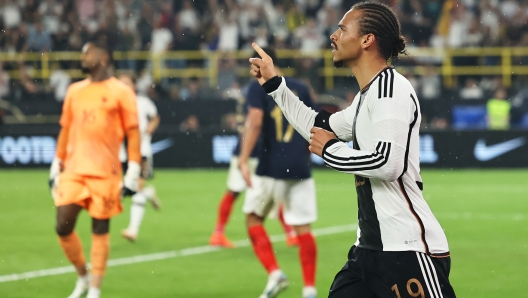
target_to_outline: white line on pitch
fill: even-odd
[[[129,257],[114,259],[108,261],[107,266],[109,267],[140,263],[194,255],[209,253],[221,250],[221,248],[209,246],[198,246],[184,249]],[[33,278],[57,275],[74,272],[73,266],[60,267],[33,271],[16,274],[0,275],[0,283],[7,282],[30,279]],[[313,233],[316,236],[320,236],[336,234],[357,230],[357,224],[351,224],[349,225],[345,225],[315,229],[314,228]],[[237,248],[242,247],[246,247],[251,244],[248,240],[233,241]],[[280,242],[285,240],[285,235],[272,235],[270,238],[271,242]],[[89,263],[87,267],[91,267]]]

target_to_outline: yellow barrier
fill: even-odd
[[[501,75],[504,86],[509,87],[512,82],[512,75],[528,75],[528,66],[520,65],[512,65],[512,57],[528,57],[528,47],[509,48],[505,47],[495,47],[493,48],[471,48],[449,49],[421,48],[409,48],[410,56],[402,59],[435,59],[442,62],[440,67],[433,68],[444,77],[444,86],[449,87],[454,85],[456,76],[467,75]],[[149,61],[153,77],[157,83],[164,78],[187,78],[194,77],[207,78],[211,87],[216,87],[219,73],[219,62],[222,58],[227,56],[237,59],[246,59],[250,57],[251,51],[222,52],[200,51],[187,51],[169,52],[159,55],[153,55],[149,52],[134,52],[114,52],[114,59],[118,61],[129,60],[138,60]],[[0,61],[7,62],[31,62],[38,66],[29,75],[34,79],[49,79],[51,72],[50,64],[60,61],[78,61],[81,55],[77,52],[22,53],[0,53]],[[298,50],[277,50],[278,59],[293,58],[317,58],[323,60],[323,66],[319,70],[319,74],[325,78],[325,89],[332,89],[334,85],[334,77],[351,76],[349,69],[334,69],[331,50],[324,50],[309,52],[302,52]],[[480,57],[500,57],[500,64],[495,66],[476,65],[470,66],[454,66],[453,59],[457,57]],[[164,66],[164,60],[205,60],[208,67],[204,68],[170,69]],[[410,66],[397,68],[402,72],[420,75],[425,71],[423,66]],[[78,69],[70,69],[66,70],[73,79],[81,78],[85,75]],[[238,75],[245,76],[249,75],[248,67],[240,67],[236,70]],[[20,70],[13,70],[9,72],[12,79],[20,79]],[[295,69],[289,68],[284,70],[286,75],[295,75]]]

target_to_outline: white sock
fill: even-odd
[[[279,269],[275,269],[277,270],[272,271],[269,275],[270,278],[277,279],[282,275],[283,275],[283,272]]]
[[[87,294],[86,298],[99,298],[101,293],[100,289],[92,287],[90,287]]]
[[[316,295],[317,293],[316,288],[312,286],[305,286],[303,289],[303,296]]]
[[[155,195],[155,188],[152,186],[148,186],[143,189],[142,192],[146,197],[148,199],[153,199]]]
[[[132,196],[132,203],[130,211],[130,221],[128,226],[127,231],[137,236],[145,211],[145,204],[147,200],[146,196],[142,192],[138,192]]]
[[[84,276],[78,276],[78,280],[83,282],[84,283],[89,283],[90,279],[89,276],[90,278],[89,274],[85,274]]]

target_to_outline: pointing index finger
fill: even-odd
[[[255,43],[252,43],[252,46],[255,51],[260,55],[262,59],[266,58],[270,58],[265,51],[261,48]]]

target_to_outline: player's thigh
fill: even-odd
[[[369,252],[372,259],[366,262],[370,268],[365,268],[368,272],[367,284],[380,298],[413,298],[417,297],[422,298],[434,298],[438,297],[449,298],[454,298],[455,295],[448,279],[450,264],[450,258],[433,258],[423,253],[417,252],[405,251],[403,252]]]
[[[239,168],[239,161],[237,156],[233,156],[231,159],[228,173],[227,184],[227,189],[231,191],[240,193],[246,189],[246,184]]]
[[[303,225],[312,223],[317,220],[317,209],[315,185],[313,178],[306,179],[293,181],[291,180],[284,180],[285,188],[284,194],[285,198],[283,201],[284,207],[284,218],[286,223],[290,225]]]
[[[121,196],[122,183],[120,177],[109,177],[107,178],[93,178],[87,179],[87,186],[90,188],[91,200],[86,208],[92,218],[106,220],[122,212]]]
[[[336,275],[329,291],[329,298],[375,298],[377,297],[373,291],[369,288],[363,280],[360,267],[357,262],[357,257],[352,256],[354,252],[355,247],[352,247],[348,256],[348,260],[340,271]]]
[[[252,187],[247,189],[244,201],[243,212],[247,214],[254,213],[261,217],[266,217],[269,213],[274,205],[273,195],[273,191],[275,183],[275,179],[268,177],[258,176],[256,175],[251,177],[252,181]]]

